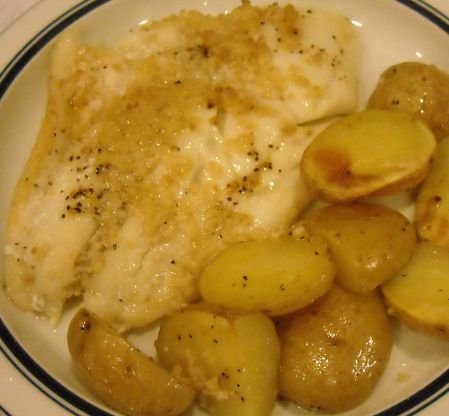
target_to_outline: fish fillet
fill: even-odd
[[[298,10],[291,6],[254,7],[245,2],[238,9],[214,17],[190,10],[137,28],[114,47],[89,45],[75,29],[61,35],[53,50],[46,115],[37,141],[14,193],[7,229],[5,288],[10,298],[21,308],[39,313],[56,322],[69,298],[79,297],[85,306],[120,331],[143,326],[197,298],[197,276],[210,259],[229,244],[243,240],[269,238],[283,233],[310,201],[310,196],[300,177],[299,163],[304,149],[332,117],[355,111],[357,92],[357,41],[349,19],[316,9]]]

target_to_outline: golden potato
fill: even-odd
[[[336,267],[336,280],[344,287],[356,293],[363,294],[371,291],[406,264],[416,244],[416,234],[413,226],[402,214],[389,208],[370,204],[354,203],[345,205],[333,205],[311,211],[308,217],[300,223],[305,228],[323,237],[329,244]]]
[[[160,416],[179,415],[189,407],[193,401],[196,393],[191,382],[177,374],[168,372],[125,340],[121,335],[103,324],[92,314],[83,308],[74,317],[69,326],[67,338],[69,350],[74,362],[95,394],[111,407],[127,415],[138,416]]]
[[[382,285],[382,291],[392,313],[414,329],[442,338],[449,339],[449,249],[435,246],[429,243],[419,243],[416,248],[409,263],[394,276]]]
[[[439,69],[434,65],[429,65],[418,62],[404,62],[388,68],[381,76],[378,83],[367,104],[367,108],[386,109],[396,109],[406,111],[420,117],[429,126],[438,140],[449,135],[449,75]]]
[[[237,310],[256,311],[263,311],[272,316],[282,315],[303,307],[310,303],[328,290],[334,277],[335,268],[330,258],[327,245],[321,238],[307,234],[300,239],[286,238],[268,241],[250,241],[232,245],[219,254],[205,269],[200,278],[199,287],[202,297],[208,302]]]
[[[428,171],[435,146],[435,139],[428,127],[416,117],[404,112],[389,110],[368,110],[341,118],[330,125],[314,139],[304,152],[301,163],[304,179],[314,196],[330,202],[339,202],[350,201],[369,195],[384,195],[400,190],[413,188],[423,180]]]
[[[173,313],[164,319],[155,345],[162,365],[169,369],[176,369],[179,365],[194,382],[199,392],[199,403],[211,416],[270,416],[278,391],[278,371],[280,351],[279,341],[272,321],[261,313],[234,315],[221,314],[201,309],[190,308]]]
[[[449,136],[439,142],[431,169],[428,175],[420,187],[416,203],[416,209],[415,218],[417,231],[420,238],[440,246],[449,248]]]
[[[334,286],[328,293],[307,308],[289,315],[279,318],[278,331],[281,342],[280,391],[281,396],[291,400],[308,409],[334,413],[344,411],[354,407],[367,398],[382,375],[390,354],[392,343],[390,323],[381,297],[377,291],[361,296]]]

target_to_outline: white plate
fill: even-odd
[[[156,19],[182,8],[193,8],[213,13],[238,5],[238,1],[202,0],[86,0],[80,3],[76,0],[44,0],[0,36],[0,68],[4,68],[0,75],[0,182],[1,186],[0,207],[2,247],[6,214],[13,187],[23,167],[36,136],[44,109],[49,58],[49,48],[55,36],[64,28],[80,19],[92,38],[113,40],[145,19]],[[14,416],[83,414],[106,415],[105,408],[96,401],[74,375],[65,343],[66,322],[62,322],[54,331],[47,323],[20,311],[8,302],[0,290],[0,411]],[[449,5],[448,0],[432,0],[433,7],[420,0],[292,0],[292,4],[320,6],[348,15],[359,32],[362,41],[361,98],[362,106],[382,70],[394,63],[407,60],[421,60],[449,71]],[[397,325],[395,329],[395,345],[390,363],[380,384],[370,399],[358,408],[344,414],[348,416],[376,415],[389,416],[403,415],[443,416],[449,411],[449,343],[437,341],[417,334]],[[275,416],[303,414],[291,406],[282,405],[275,409]],[[133,339],[151,353],[141,334]],[[253,0],[256,4],[269,2]]]

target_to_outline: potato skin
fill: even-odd
[[[359,294],[367,293],[377,287],[401,268],[409,259],[416,244],[416,234],[413,226],[407,218],[400,213],[389,208],[377,205],[360,203],[333,205],[311,211],[308,216],[300,223],[307,229],[325,239],[329,245],[336,268],[336,281],[345,288]]]
[[[84,308],[76,313],[69,326],[67,338],[69,350],[75,364],[94,393],[108,405],[126,415],[137,416],[175,416],[180,414],[190,406],[194,399],[196,394],[191,382],[182,377],[169,373],[126,341],[121,335],[102,323],[92,314]]]
[[[393,315],[398,317],[413,329],[441,339],[449,340],[449,249],[436,246],[425,241],[417,245],[409,262],[394,276],[382,285],[382,291],[389,309]]]
[[[380,378],[388,361],[392,344],[390,323],[381,296],[377,291],[361,296],[346,291],[335,285],[327,294],[305,309],[280,318],[277,326],[281,342],[280,387],[281,396],[294,402],[307,409],[333,413],[341,412],[355,407],[367,398]]]
[[[426,125],[415,116],[402,111],[392,110],[366,110],[342,118],[332,123],[317,136],[306,149],[301,160],[301,168],[305,182],[314,196],[329,202],[350,202],[366,196],[387,195],[402,190],[412,189],[422,181],[428,172],[435,147],[435,137]]]
[[[212,304],[218,305],[239,311],[262,311],[271,316],[278,316],[306,306],[326,292],[331,286],[335,273],[335,268],[330,256],[328,247],[324,240],[318,236],[307,233],[296,239],[287,237],[274,240],[254,241],[249,241],[232,245],[220,253],[205,269],[200,277],[199,288],[203,299]]]
[[[449,248],[449,137],[441,140],[438,144],[431,170],[419,189],[416,204],[415,219],[417,232],[421,240],[430,242],[439,246]]]
[[[375,109],[396,109],[406,111],[419,117],[430,127],[438,141],[449,134],[449,75],[439,69],[434,65],[430,65],[418,62],[404,62],[387,68],[381,76],[376,87],[368,101],[367,107]]]
[[[171,369],[178,367],[193,380],[199,393],[199,405],[213,416],[267,416],[271,414],[278,390],[278,372],[280,352],[280,344],[274,325],[270,319],[261,313],[235,314],[213,311],[204,307],[192,306],[167,316],[162,322],[156,343],[156,347],[160,361],[166,368]]]

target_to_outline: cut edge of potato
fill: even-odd
[[[304,180],[314,197],[332,203],[351,202],[361,198],[375,196],[385,196],[403,190],[409,190],[419,185],[426,176],[429,170],[436,144],[435,136],[428,126],[417,117],[407,112],[393,109],[382,110],[376,109],[368,109],[342,118],[329,125],[323,132],[319,134],[305,150],[300,165]],[[329,141],[328,137],[332,134],[336,135],[344,135],[341,131],[343,124],[348,120],[348,130],[356,123],[362,124],[357,118],[365,117],[365,123],[375,124],[370,118],[378,117],[383,119],[378,123],[385,124],[385,118],[395,117],[406,126],[404,132],[398,132],[404,135],[414,123],[414,130],[420,130],[421,144],[423,148],[418,154],[421,161],[415,170],[402,167],[394,174],[389,174],[389,178],[382,179],[381,175],[376,176],[368,172],[362,174],[353,172],[353,168],[361,164],[359,160],[354,161],[337,139],[319,148],[318,144],[325,140]],[[426,157],[422,157],[424,149]],[[380,134],[385,136],[385,131]]]
[[[162,365],[169,369],[179,368],[193,380],[198,393],[197,399],[199,406],[213,415],[228,415],[269,416],[276,399],[278,391],[278,373],[280,350],[280,345],[273,321],[261,312],[236,313],[227,311],[219,312],[214,309],[210,310],[205,304],[189,306],[165,318],[162,322],[158,337],[155,344]]]
[[[335,281],[341,286],[357,294],[365,294],[374,290],[406,264],[416,244],[416,234],[413,226],[405,216],[396,210],[377,204],[362,202],[353,202],[325,206],[309,211],[307,215],[294,226],[295,233],[304,228],[322,237],[328,244],[336,269]],[[378,235],[382,229],[382,236]]]
[[[417,232],[421,240],[430,242],[438,246],[449,248],[449,162],[449,136],[442,138],[438,144],[433,164],[428,175],[420,187],[416,200],[415,221]]]
[[[392,316],[398,319],[407,325],[410,329],[427,335],[433,337],[444,340],[449,341],[449,319],[446,323],[442,323],[438,318],[430,318],[427,314],[426,318],[426,322],[421,322],[423,315],[419,314],[410,313],[393,302],[392,302],[387,299],[384,300],[388,307],[388,313]]]
[[[332,260],[327,242],[320,236],[315,233],[310,233],[303,230],[302,235],[286,236],[277,239],[263,240],[257,241],[253,240],[235,244],[220,252],[204,270],[199,281],[200,294],[207,303],[239,313],[262,312],[272,317],[283,315],[305,307],[328,291],[331,286],[335,276],[335,266]]]
[[[412,329],[441,339],[449,340],[449,249],[439,247],[427,242],[421,242],[416,247],[408,263],[396,274],[382,285],[381,289],[390,314],[398,318]]]

